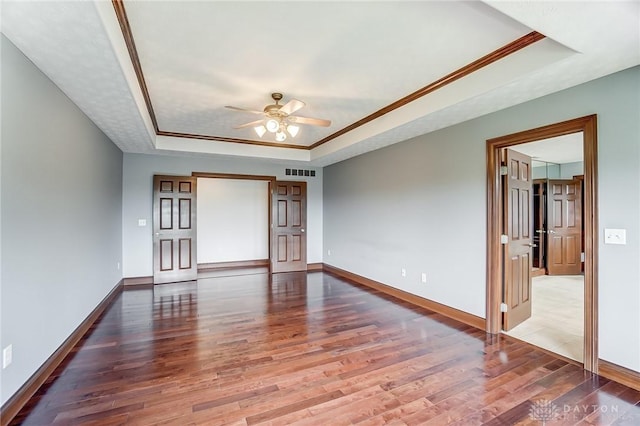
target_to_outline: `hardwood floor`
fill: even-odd
[[[164,285],[123,292],[11,424],[36,425],[60,424],[131,425],[171,424],[244,425],[264,424],[335,425],[364,424],[429,425],[486,425],[541,424],[544,419],[549,425],[640,424],[640,392],[587,372],[507,336],[486,334],[482,331],[322,273],[277,275],[273,280],[266,274],[208,278],[189,283]]]

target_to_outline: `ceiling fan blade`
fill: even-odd
[[[291,99],[291,100],[281,107],[279,111],[283,113],[288,115],[293,113],[304,107],[306,104],[303,102],[299,100],[295,99]]]
[[[224,107],[235,111],[246,112],[257,114],[264,114],[264,111],[251,110],[243,108],[232,106],[226,106]]]
[[[262,120],[258,120],[250,122],[236,126],[232,127],[235,129],[239,129],[249,127],[256,126],[263,123],[265,121],[261,119]]]
[[[317,126],[327,127],[331,125],[331,121],[329,120],[314,118],[305,117],[297,116],[288,116],[289,120],[293,122],[301,124],[305,124]]]

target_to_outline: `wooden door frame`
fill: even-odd
[[[487,156],[487,247],[486,304],[486,332],[498,335],[502,328],[502,316],[501,311],[503,279],[501,233],[503,228],[500,165],[500,152],[502,148],[574,133],[583,132],[584,179],[584,195],[583,205],[585,216],[584,228],[585,232],[584,295],[584,350],[583,365],[585,370],[598,373],[598,294],[597,290],[598,254],[597,164],[597,115],[591,115],[487,140],[486,144]]]
[[[269,248],[268,252],[269,268],[269,272],[271,272],[271,263],[273,254],[274,234],[272,228],[272,210],[273,196],[272,194],[275,183],[277,179],[276,176],[238,174],[220,173],[198,172],[192,172],[192,177],[201,178],[228,179],[243,180],[264,181],[268,181],[268,213],[267,217],[268,233],[268,240]]]

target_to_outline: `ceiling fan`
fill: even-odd
[[[297,116],[292,114],[304,107],[305,103],[296,99],[292,99],[282,106],[279,102],[283,99],[283,94],[278,92],[270,94],[275,103],[265,106],[262,111],[248,109],[232,106],[224,106],[227,108],[236,111],[264,115],[264,117],[258,120],[235,126],[234,129],[239,129],[252,126],[260,138],[268,131],[275,134],[276,141],[281,142],[287,139],[287,135],[294,137],[298,134],[299,130],[298,124],[302,124],[326,127],[330,126],[331,122],[330,120]]]

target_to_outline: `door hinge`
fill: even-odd
[[[504,244],[508,244],[509,241],[508,236],[509,235],[502,234],[500,237],[500,243],[504,245]]]
[[[581,252],[581,257],[580,255],[581,259],[581,262],[585,262],[585,253],[583,252]]]
[[[500,166],[500,175],[503,176],[507,175],[508,173],[508,167],[506,166]]]
[[[505,303],[501,303],[500,307],[500,311],[504,313],[504,312],[508,312],[508,305]]]

